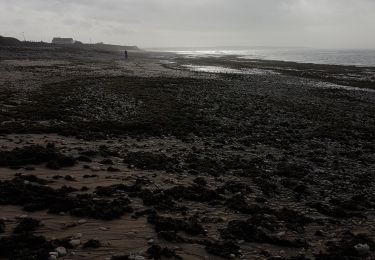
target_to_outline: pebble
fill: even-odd
[[[55,256],[58,257],[58,252],[49,252],[50,257],[51,256]]]
[[[86,219],[82,219],[77,222],[79,224],[83,224],[87,223],[87,220]]]
[[[106,231],[110,228],[103,227],[98,228],[102,231]]]
[[[150,241],[149,239],[147,243],[151,245],[154,244],[155,240],[154,242],[154,239],[150,239]]]
[[[230,254],[229,258],[230,257],[232,259],[236,258],[235,254]]]
[[[54,250],[58,253],[59,256],[65,256],[67,254],[67,250],[63,247],[59,247]]]
[[[315,232],[315,236],[324,236],[327,234],[322,230],[318,230]]]
[[[138,255],[134,256],[129,256],[129,260],[145,260],[145,257]]]
[[[354,246],[355,249],[360,256],[365,256],[369,254],[370,252],[370,248],[368,244],[358,244]]]
[[[78,247],[81,243],[82,242],[78,239],[74,239],[69,242],[72,247],[74,248]]]

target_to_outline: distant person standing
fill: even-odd
[[[126,49],[124,52],[125,59],[127,60],[128,58],[128,53]]]

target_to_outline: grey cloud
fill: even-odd
[[[375,35],[370,34],[375,23],[375,1],[371,0],[191,0],[187,1],[179,0],[0,0],[0,34],[9,34],[20,38],[21,32],[25,31],[30,39],[39,40],[42,34],[50,38],[54,36],[71,36],[87,42],[90,38],[100,41],[135,44],[148,47],[154,46],[251,45],[282,45],[328,47],[375,47]]]

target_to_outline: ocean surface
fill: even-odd
[[[201,57],[219,57],[233,55],[243,59],[257,59],[268,60],[289,61],[303,63],[328,64],[335,65],[347,65],[364,66],[375,67],[375,49],[351,49],[343,49],[339,50],[329,49],[293,48],[272,48],[226,49],[214,49],[189,50],[183,49],[169,50],[172,52],[185,55],[192,58]]]

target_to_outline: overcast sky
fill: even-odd
[[[71,37],[84,42],[104,42],[120,44],[133,44],[142,47],[203,46],[298,46],[328,48],[375,48],[375,0],[0,0],[0,35],[12,36],[21,39],[24,31],[27,40],[51,41],[52,36]]]

